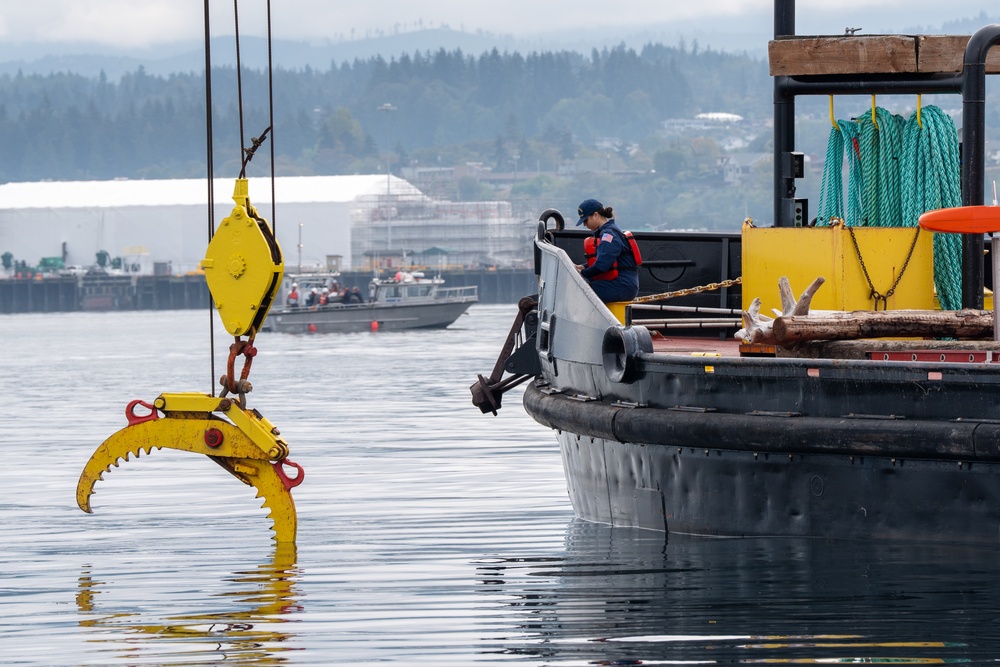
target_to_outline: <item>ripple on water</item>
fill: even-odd
[[[782,540],[708,540],[587,524],[573,520],[554,436],[525,415],[514,391],[497,417],[482,415],[471,404],[468,388],[478,373],[488,374],[516,311],[513,306],[476,306],[448,331],[305,336],[261,335],[252,373],[252,404],[280,428],[307,477],[294,492],[300,521],[297,549],[275,549],[254,493],[203,457],[163,450],[113,469],[96,487],[91,516],[75,508],[75,483],[86,459],[102,440],[124,425],[124,407],[133,397],[150,400],[163,391],[207,391],[212,378],[205,312],[0,316],[8,386],[3,404],[6,464],[0,471],[0,514],[5,545],[0,554],[0,663],[16,665],[254,665],[399,664],[467,665],[503,662],[534,665],[665,664],[993,661],[1000,653],[993,622],[1000,617],[1000,576],[994,552],[914,545],[874,545]],[[216,340],[218,376],[229,339]],[[64,331],[75,332],[67,350]]]

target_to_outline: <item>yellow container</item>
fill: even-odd
[[[866,267],[874,290],[886,295],[902,271],[902,276],[887,304],[889,310],[908,309],[928,310],[937,308],[933,278],[933,233],[920,231],[908,264],[906,260],[918,228],[853,228],[857,249],[849,229],[842,227],[793,228],[756,228],[745,226],[742,232],[742,281],[743,308],[747,309],[755,297],[762,299],[761,314],[773,316],[772,309],[781,309],[778,281],[783,276],[787,277],[796,299],[819,276],[826,280],[812,299],[811,310],[873,310],[875,306],[862,264]]]

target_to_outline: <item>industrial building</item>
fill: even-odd
[[[260,214],[271,222],[283,251],[287,271],[326,269],[354,270],[399,265],[450,266],[518,266],[530,261],[530,238],[533,226],[514,218],[507,202],[452,202],[432,200],[404,179],[383,175],[280,177],[272,181],[267,178],[250,178],[249,198]],[[124,269],[137,273],[183,273],[197,270],[209,240],[208,183],[200,179],[12,183],[0,185],[0,252],[35,268],[46,258],[60,257],[65,266],[91,267],[100,253],[123,258]],[[216,226],[232,210],[233,179],[216,179],[213,190],[213,222]]]

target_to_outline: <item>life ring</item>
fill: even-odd
[[[653,349],[652,340],[648,329],[641,326],[628,326],[616,325],[606,330],[602,344],[602,357],[604,369],[607,376],[612,382],[630,384],[640,377],[638,356],[643,353],[651,353]]]

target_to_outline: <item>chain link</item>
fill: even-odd
[[[883,295],[876,290],[871,279],[863,258],[852,227],[845,227],[849,232],[858,258],[870,290],[870,297],[874,302],[874,310],[878,311],[880,301],[882,305],[883,312],[888,309],[887,301],[894,293],[906,270],[914,251],[921,229],[918,225],[905,260],[902,267],[888,291]]]
[[[652,301],[660,301],[725,288],[741,284],[743,278],[739,278],[731,279],[720,282],[668,292],[644,296],[633,299],[631,303],[642,303]]]
[[[246,393],[252,392],[252,384],[248,381],[253,359],[257,353],[257,349],[253,346],[255,335],[251,335],[245,342],[239,336],[235,336],[235,341],[230,347],[230,351],[227,362],[227,374],[220,377],[220,384],[223,388],[220,397],[224,398],[230,394],[237,394],[240,407],[247,408]],[[242,354],[244,358],[244,363],[239,380],[236,379],[235,368],[235,359]]]

